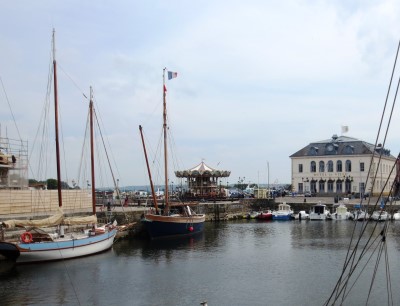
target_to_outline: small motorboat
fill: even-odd
[[[257,218],[257,217],[260,213],[256,211],[252,211],[246,214],[246,216],[247,219],[253,219]]]
[[[303,211],[299,211],[299,213],[294,215],[294,218],[297,220],[307,220],[309,219],[309,215],[310,214],[306,213],[306,211],[302,210]]]
[[[261,212],[256,216],[256,219],[261,220],[272,220],[272,218],[273,216],[271,211],[269,210]]]
[[[351,214],[348,210],[346,206],[342,203],[335,207],[334,205],[334,211],[331,215],[332,220],[348,220]]]
[[[380,211],[374,211],[371,216],[371,219],[375,221],[386,221],[391,219],[391,217],[389,213],[387,211],[383,210],[378,210]]]
[[[357,210],[351,215],[349,219],[357,221],[361,221],[368,220],[369,218],[369,214],[366,212],[362,210]]]
[[[278,205],[278,210],[273,212],[272,215],[273,220],[290,220],[292,219],[293,211],[290,206],[291,205],[286,204],[286,202],[283,203]]]
[[[326,206],[326,205],[319,202],[319,203],[313,206],[310,212],[309,219],[312,220],[326,220],[329,215],[329,211]]]

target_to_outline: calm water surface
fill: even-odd
[[[347,250],[353,226],[351,221],[331,222],[309,222],[303,221],[265,222],[241,221],[224,223],[207,223],[204,234],[188,239],[161,241],[133,240],[122,240],[115,243],[111,251],[94,256],[61,262],[19,266],[9,269],[3,268],[0,272],[0,305],[198,305],[206,299],[209,306],[220,305],[322,305],[329,296],[339,276]],[[400,223],[390,224],[388,244],[394,305],[400,305],[399,277]],[[354,289],[355,293],[350,296],[343,305],[364,305],[370,282],[369,277],[361,277]],[[369,305],[387,304],[385,274],[378,272]]]

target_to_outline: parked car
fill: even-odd
[[[229,197],[232,198],[244,198],[244,194],[235,192],[234,192],[232,193],[231,193]]]
[[[316,195],[316,193],[310,191],[306,191],[305,193],[304,191],[304,196],[307,197],[315,197]]]

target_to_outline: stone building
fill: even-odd
[[[350,195],[363,196],[364,192],[373,195],[378,195],[384,186],[384,195],[388,195],[398,172],[396,165],[396,158],[390,154],[390,150],[387,149],[378,144],[376,148],[371,144],[364,141],[349,137],[333,135],[331,139],[319,141],[311,143],[290,156],[291,160],[291,176],[293,191],[301,194],[306,192],[310,192],[320,196]],[[381,155],[381,162],[378,161]]]

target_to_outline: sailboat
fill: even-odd
[[[148,172],[154,205],[154,209],[147,211],[144,215],[142,222],[150,237],[152,239],[171,237],[179,237],[191,235],[202,232],[204,227],[205,215],[196,213],[191,209],[190,205],[181,204],[175,207],[178,212],[176,214],[170,210],[171,204],[169,200],[168,183],[168,170],[167,137],[167,124],[166,120],[167,116],[166,99],[166,92],[165,79],[166,67],[163,70],[163,125],[164,147],[164,168],[165,190],[164,194],[165,206],[162,211],[159,209],[156,195],[151,177],[151,173],[148,161],[146,149],[143,136],[142,127],[139,126]]]
[[[55,32],[53,29],[53,65],[54,89],[55,128],[57,172],[58,186],[58,204],[59,208],[56,214],[47,218],[38,220],[8,220],[1,223],[2,227],[10,228],[21,227],[25,228],[25,232],[20,235],[20,240],[8,242],[0,241],[0,254],[7,259],[18,263],[27,263],[51,261],[67,259],[90,255],[105,251],[111,248],[117,231],[116,224],[107,224],[97,228],[95,189],[93,147],[93,107],[92,90],[91,94],[89,107],[90,111],[90,132],[92,191],[92,215],[79,217],[65,217],[62,208],[61,173],[60,168],[60,156],[58,132],[58,110],[57,87],[57,76],[54,41],[55,37]],[[90,224],[90,228],[79,232],[65,232],[66,226],[79,225],[87,225]],[[55,229],[52,233],[43,228],[53,227]]]

